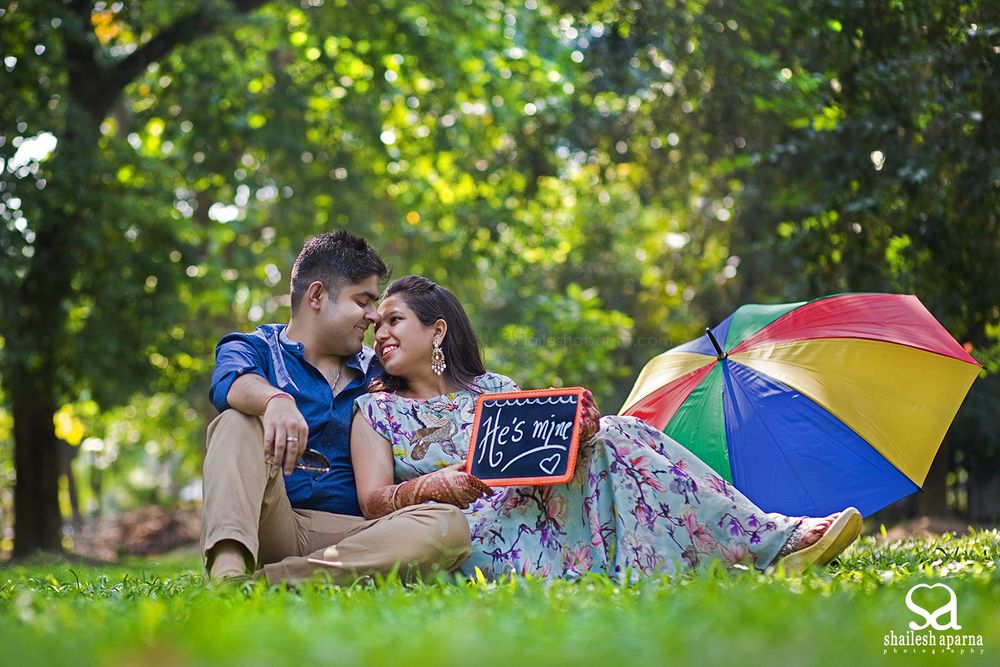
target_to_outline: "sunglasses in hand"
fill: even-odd
[[[299,461],[295,466],[296,469],[312,472],[323,473],[329,472],[332,467],[327,458],[321,453],[314,449],[307,449],[303,454]]]

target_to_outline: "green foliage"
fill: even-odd
[[[998,322],[1000,295],[984,274],[1000,254],[997,212],[1000,196],[996,178],[998,122],[989,109],[995,108],[1000,92],[991,43],[998,29],[996,12],[988,9],[989,3],[914,2],[855,12],[848,2],[810,2],[788,15],[781,70],[779,91],[757,109],[780,129],[777,137],[752,154],[754,169],[741,175],[751,196],[743,201],[756,213],[758,252],[747,252],[748,259],[769,262],[776,253],[788,271],[775,271],[764,285],[767,294],[779,290],[791,297],[845,290],[915,291],[957,336],[978,346],[986,344],[986,324]],[[773,243],[767,239],[771,228],[779,232]],[[824,23],[837,25],[837,30],[821,28]]]
[[[570,284],[564,295],[541,295],[525,298],[529,305],[522,305],[520,323],[505,325],[490,346],[492,353],[488,366],[515,378],[524,388],[585,385],[595,393],[607,394],[615,381],[629,375],[629,369],[615,368],[612,361],[614,352],[627,345],[632,325],[631,319],[617,311],[607,311],[601,308],[596,289],[582,290],[578,285]]]
[[[105,439],[116,419],[142,432],[107,474],[116,481],[145,456],[142,443],[168,441],[188,463],[200,453],[199,417],[176,435],[143,407],[160,394],[173,394],[179,411],[201,410],[215,341],[226,331],[287,318],[287,271],[305,235],[340,227],[368,237],[396,267],[396,275],[418,272],[448,286],[466,303],[484,339],[488,363],[526,386],[589,385],[606,412],[617,411],[644,362],[722,319],[741,302],[798,300],[846,290],[914,291],[989,368],[951,433],[958,462],[992,475],[1000,446],[991,418],[998,396],[993,377],[1000,297],[992,269],[1000,258],[998,84],[994,46],[999,18],[989,2],[934,0],[872,5],[836,0],[737,2],[730,0],[607,2],[568,0],[356,3],[337,0],[86,3],[8,2],[0,10],[4,95],[0,96],[0,373],[12,402],[13,373],[41,378],[46,407],[96,402],[103,415],[88,426],[90,437]],[[12,442],[0,426],[0,479],[4,474]],[[160,38],[174,41],[129,69]],[[196,474],[187,462],[176,474]]]
[[[731,664],[733,659],[807,665],[869,664],[883,658],[885,634],[906,634],[908,621],[920,620],[905,607],[906,592],[913,584],[945,582],[956,591],[962,633],[983,635],[983,651],[899,656],[910,664],[991,664],[1000,645],[1000,584],[996,572],[1000,535],[995,531],[971,531],[965,535],[878,544],[866,537],[835,566],[796,576],[716,569],[672,578],[647,578],[626,586],[599,575],[570,582],[515,577],[494,583],[437,581],[406,587],[393,579],[341,588],[317,582],[295,592],[259,585],[241,590],[215,590],[204,586],[193,562],[102,568],[49,564],[0,570],[0,639],[12,663],[111,664],[132,661],[202,664],[289,663],[450,665],[474,662],[490,665],[533,664],[660,664],[669,660],[701,664]]]
[[[116,514],[123,510],[144,505],[175,505],[180,502],[201,499],[200,479],[203,450],[199,445],[202,440],[207,411],[212,410],[204,399],[199,406],[201,413],[185,400],[171,393],[160,393],[138,397],[127,405],[102,412],[81,420],[83,438],[74,454],[74,470],[80,487],[78,492],[81,513],[85,516]]]

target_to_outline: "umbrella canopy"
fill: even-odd
[[[805,302],[775,305],[745,305],[702,337],[657,356],[644,367],[620,414],[640,417],[690,449],[765,511],[796,515],[823,516],[852,505],[868,515],[919,489],[944,435],[981,367],[914,296],[889,294],[842,294]]]

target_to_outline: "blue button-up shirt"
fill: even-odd
[[[326,473],[297,470],[285,477],[286,492],[293,507],[326,511],[339,514],[361,516],[349,446],[354,399],[365,393],[371,380],[380,375],[382,370],[371,349],[366,347],[358,354],[347,360],[346,367],[361,372],[335,397],[325,377],[303,357],[303,345],[289,339],[285,333],[285,325],[268,324],[259,326],[253,333],[232,333],[225,336],[216,347],[216,365],[212,377],[210,396],[212,402],[220,412],[229,408],[227,397],[233,382],[245,373],[256,373],[275,387],[292,395],[309,428],[308,447],[322,453],[332,466]]]

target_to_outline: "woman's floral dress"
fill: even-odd
[[[549,577],[573,577],[590,571],[620,577],[698,567],[715,559],[766,568],[802,519],[762,511],[687,449],[639,419],[607,415],[601,419],[601,431],[587,443],[581,443],[573,481],[565,485],[504,487],[465,510],[472,533],[472,554],[461,570],[471,575],[477,567],[490,579],[513,571]],[[396,482],[404,481],[465,459],[478,394],[519,390],[516,384],[505,376],[489,373],[475,379],[476,392],[465,390],[422,401],[382,392],[358,397],[355,407],[372,427],[392,444]]]

